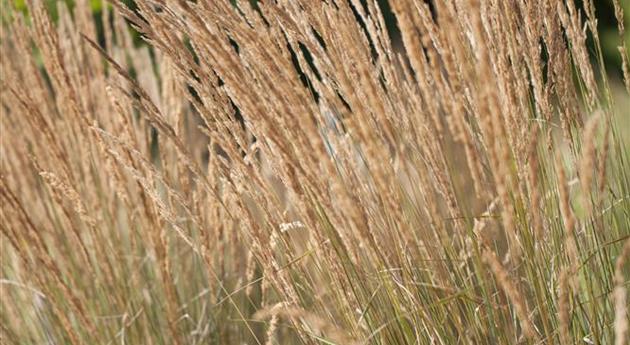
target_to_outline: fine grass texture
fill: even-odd
[[[88,0],[56,3],[55,19],[41,0],[28,0],[24,12],[5,0],[0,11],[1,210],[0,344],[382,344],[628,344],[628,292],[630,276],[630,87],[623,1],[614,0],[622,65],[604,66],[593,0],[434,0],[391,0],[385,8],[374,0],[164,1],[110,2],[93,14]],[[387,15],[396,18],[395,29],[384,25]]]

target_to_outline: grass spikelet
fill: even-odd
[[[564,229],[565,247],[568,259],[571,265],[575,267],[579,262],[577,247],[575,237],[575,232],[576,220],[570,202],[569,187],[563,160],[561,155],[557,152],[556,157],[556,166],[558,177],[558,191],[560,206]]]
[[[538,337],[534,325],[530,319],[528,310],[522,295],[518,290],[510,278],[508,273],[498,259],[495,253],[487,247],[483,252],[483,258],[485,263],[489,265],[491,270],[495,276],[497,282],[510,301],[519,320],[524,335],[528,338],[534,340]]]
[[[626,40],[624,20],[624,8],[619,0],[613,0],[614,10],[615,16],[617,21],[618,29],[619,36],[621,41],[621,45],[617,47],[622,59],[622,66],[623,78],[626,90],[630,95],[630,65]]]
[[[570,301],[571,297],[571,283],[572,278],[569,276],[572,274],[570,269],[566,268],[560,272],[558,287],[558,303],[559,325],[559,330],[560,344],[569,344],[573,343],[571,335],[571,329],[570,325],[571,317]]]
[[[601,116],[599,112],[591,116],[585,125],[583,132],[583,137],[582,142],[583,146],[579,165],[581,189],[582,189],[582,207],[586,210],[586,214],[590,214],[591,210],[591,194],[592,182],[595,174],[596,166],[596,136]]]

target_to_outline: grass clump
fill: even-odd
[[[388,6],[376,1],[136,1],[132,8],[115,0],[93,16],[89,1],[58,2],[54,22],[41,1],[28,0],[25,10],[2,2],[0,97],[1,296],[0,329],[3,344],[526,344],[626,344],[628,339],[627,297],[630,247],[630,177],[627,53],[622,3],[614,1],[620,31],[621,66],[604,66],[593,0],[498,1],[494,0],[421,1],[391,0]],[[384,23],[391,16],[397,21],[395,31]]]

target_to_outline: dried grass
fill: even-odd
[[[0,340],[12,344],[458,344],[627,343],[628,237],[630,233],[630,176],[626,95],[605,72],[592,0],[579,6],[572,0],[509,1],[483,0],[389,1],[391,11],[379,1],[175,1],[102,4],[100,14],[93,15],[88,1],[57,2],[54,17],[42,1],[30,0],[23,12],[7,1],[2,2],[0,41],[0,198],[0,296]],[[627,50],[622,42],[622,70],[629,93]],[[623,43],[623,4],[613,1]],[[388,17],[396,18],[396,31],[385,25]]]

